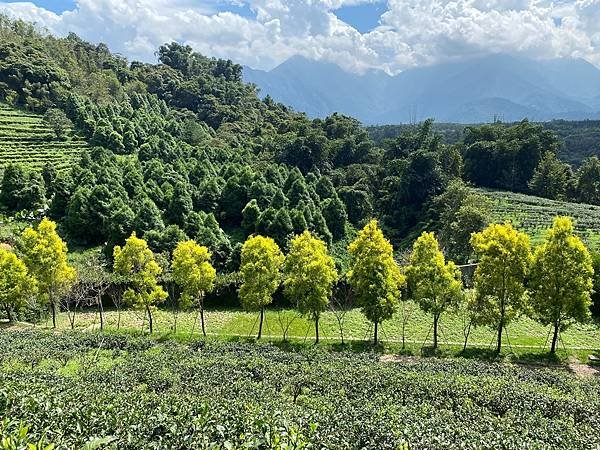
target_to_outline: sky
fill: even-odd
[[[0,12],[35,22],[60,36],[72,31],[93,43],[102,42],[132,60],[155,61],[155,51],[163,43],[173,41],[188,44],[205,55],[228,59],[255,68],[269,70],[294,55],[336,63],[347,70],[360,73],[376,68],[394,74],[409,68],[499,53],[511,53],[533,58],[571,57],[585,59],[600,66],[600,0],[33,0],[28,2],[0,0]]]

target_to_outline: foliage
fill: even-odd
[[[55,108],[49,108],[44,115],[44,121],[51,127],[55,134],[58,139],[62,140],[66,137],[66,133],[70,130],[73,124],[62,110]]]
[[[475,272],[476,304],[474,308],[476,312],[474,319],[475,325],[488,325],[496,328],[498,333],[497,340],[497,353],[501,351],[502,334],[505,328],[513,318],[525,311],[526,303],[526,291],[525,280],[529,272],[531,259],[529,238],[526,234],[516,231],[511,224],[491,224],[481,232],[472,235],[472,245],[479,258],[479,263]]]
[[[216,271],[210,263],[211,255],[208,248],[199,245],[193,241],[186,241],[179,243],[173,253],[172,265],[173,279],[180,287],[182,291],[181,299],[184,307],[191,304],[194,300],[197,302],[202,314],[202,329],[205,335],[205,328],[203,312],[204,307],[203,303],[205,295],[211,292],[214,286],[214,282],[216,277]]]
[[[0,417],[17,417],[29,425],[28,442],[36,442],[44,436],[58,448],[81,448],[93,438],[113,437],[115,448],[252,448],[256,449],[299,448],[375,448],[383,450],[414,449],[544,448],[549,450],[594,448],[600,443],[597,432],[600,384],[596,377],[578,377],[566,371],[463,359],[446,360],[431,358],[408,360],[401,364],[380,362],[377,354],[329,353],[318,348],[287,352],[272,345],[207,341],[182,344],[171,341],[159,343],[144,336],[85,333],[57,334],[27,331],[0,334]]]
[[[542,158],[535,170],[531,179],[528,184],[531,192],[535,195],[542,197],[558,200],[565,199],[572,189],[572,185],[574,181],[572,171],[569,165],[559,161],[554,153],[547,151]]]
[[[551,353],[555,352],[559,332],[567,327],[571,320],[584,321],[589,317],[590,295],[593,286],[592,277],[594,273],[591,256],[580,239],[573,234],[573,228],[572,219],[565,217],[556,217],[553,226],[549,231],[545,242],[534,251],[529,284],[531,304],[536,318],[544,325],[553,325],[554,333],[551,346]]]
[[[358,234],[357,238],[349,245],[349,250],[352,260],[351,268],[348,279],[356,295],[356,304],[360,306],[367,319],[375,324],[374,340],[377,344],[377,328],[378,324],[392,317],[400,297],[400,287],[405,283],[405,278],[393,258],[393,249],[391,244],[387,241],[379,228],[376,220],[371,220]]]
[[[130,283],[130,287],[125,291],[123,297],[126,302],[140,308],[145,309],[148,315],[150,334],[153,330],[152,315],[152,309],[167,298],[167,294],[159,284],[157,278],[161,274],[162,270],[155,260],[153,253],[148,247],[146,241],[137,237],[134,232],[126,241],[125,247],[115,246],[114,251],[114,270],[116,274],[123,277]]]
[[[23,259],[31,276],[36,279],[39,292],[38,296],[41,303],[47,305],[51,308],[54,328],[56,325],[56,310],[60,300],[68,291],[76,279],[76,270],[67,263],[67,246],[56,231],[56,224],[45,217],[36,228],[28,227],[22,234],[20,245],[20,250],[23,255]]]
[[[272,296],[280,285],[280,270],[285,258],[273,239],[258,235],[248,238],[242,247],[241,254],[240,272],[242,276],[243,282],[239,290],[239,297],[244,310],[261,311],[258,338],[261,337],[264,307],[272,302]]]
[[[333,286],[337,279],[337,273],[334,260],[328,253],[326,244],[321,240],[315,237],[305,230],[301,235],[295,237],[291,240],[289,252],[285,259],[284,270],[284,292],[294,303],[301,313],[310,315],[315,323],[315,330],[316,342],[319,342],[318,322],[321,313],[327,309]]]
[[[525,120],[517,124],[509,126],[499,123],[466,128],[463,144],[464,174],[466,179],[479,186],[522,192],[527,191],[527,184],[531,179],[545,151],[557,152],[559,145],[559,141],[554,133],[545,129],[540,125],[534,124]]]
[[[433,199],[433,204],[438,216],[439,240],[442,247],[449,257],[461,263],[466,263],[471,259],[473,252],[470,242],[472,233],[481,231],[491,220],[491,203],[488,198],[473,191],[458,180],[451,183],[445,192]]]
[[[409,291],[411,296],[425,312],[431,313],[434,317],[433,336],[433,348],[437,349],[438,339],[438,326],[440,317],[443,312],[449,309],[458,307],[462,298],[462,283],[460,271],[452,261],[446,262],[444,256],[440,250],[438,242],[433,233],[424,232],[414,243],[409,265],[405,270]]]
[[[0,308],[6,311],[8,320],[14,319],[14,314],[18,314],[24,310],[28,302],[36,292],[36,280],[29,275],[27,267],[24,262],[17,257],[14,252],[0,247]]]

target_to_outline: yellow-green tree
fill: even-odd
[[[423,232],[419,238],[414,243],[409,266],[406,270],[407,281],[412,298],[417,302],[422,310],[433,315],[433,349],[438,348],[438,325],[441,314],[448,309],[458,307],[462,298],[462,284],[460,271],[453,261],[446,262],[444,256],[440,250],[438,242],[433,233]]]
[[[201,246],[192,240],[184,241],[179,243],[173,253],[172,266],[172,273],[174,281],[179,285],[182,291],[181,302],[183,306],[190,305],[195,302],[198,306],[200,311],[202,330],[204,336],[206,336],[204,316],[204,296],[213,289],[216,276],[216,271],[210,262],[211,258],[211,254],[206,246]]]
[[[13,314],[22,311],[26,306],[28,301],[35,293],[37,284],[35,279],[29,275],[28,270],[24,262],[17,257],[14,252],[0,247],[0,308],[4,309],[10,322],[14,319]]]
[[[477,312],[472,323],[476,325],[485,325],[490,326],[497,330],[497,353],[501,352],[502,334],[505,328],[513,318],[524,311],[526,304],[526,290],[525,281],[531,261],[530,242],[528,236],[514,229],[510,223],[490,225],[481,232],[472,234],[471,243],[479,259],[479,263],[475,272],[474,283],[477,294],[474,307]]]
[[[531,306],[534,314],[534,318],[544,325],[552,325],[554,330],[551,346],[551,353],[555,353],[559,332],[565,329],[574,321],[584,322],[590,314],[593,269],[591,256],[583,243],[573,232],[573,224],[571,219],[567,217],[556,217],[543,244],[536,248],[533,257],[529,282]]]
[[[38,297],[42,304],[49,305],[52,315],[53,327],[56,328],[56,310],[60,300],[69,290],[76,280],[76,270],[67,263],[67,245],[60,237],[56,230],[56,224],[51,220],[44,218],[36,228],[29,227],[23,231],[21,242],[21,249],[25,263],[31,275],[37,280],[38,288]]]
[[[284,269],[285,276],[284,281],[284,293],[295,303],[302,314],[311,316],[315,324],[315,334],[316,342],[319,343],[319,319],[322,312],[327,308],[333,285],[337,279],[337,273],[334,260],[328,253],[326,243],[315,237],[309,231],[305,231],[301,234],[293,238],[290,245],[290,250],[285,260]]]
[[[376,220],[371,220],[358,234],[357,238],[349,245],[349,251],[351,258],[351,269],[348,278],[355,294],[356,302],[368,320],[374,323],[374,341],[377,345],[378,337],[378,325],[393,316],[400,298],[400,288],[405,282],[405,278],[393,258],[393,247],[380,230]]]
[[[126,302],[134,306],[145,310],[148,316],[150,333],[153,333],[153,320],[152,311],[156,306],[167,298],[167,294],[159,284],[157,278],[163,271],[156,261],[153,252],[149,249],[146,241],[137,237],[134,231],[123,247],[115,246],[114,251],[114,272],[128,281],[129,286],[122,297]]]
[[[257,339],[261,339],[264,316],[264,307],[272,302],[272,296],[280,285],[280,275],[281,267],[284,261],[284,257],[279,247],[273,239],[261,236],[252,236],[246,240],[242,248],[240,271],[243,282],[239,290],[239,297],[244,309],[251,311],[260,311],[260,321]]]

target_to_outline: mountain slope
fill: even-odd
[[[470,60],[408,70],[393,77],[374,71],[361,75],[349,73],[332,64],[294,57],[269,72],[245,69],[244,78],[257,85],[263,95],[268,95],[314,117],[321,117],[337,112],[355,116],[367,124],[407,122],[432,117],[439,121],[464,123],[487,122],[497,117],[507,121],[516,121],[525,118],[542,121],[560,118],[581,119],[600,117],[600,70],[582,59],[560,59],[537,61],[506,55],[494,55]]]

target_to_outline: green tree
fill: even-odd
[[[167,294],[159,284],[157,277],[161,274],[162,270],[148,246],[145,240],[136,237],[134,231],[123,246],[114,246],[114,270],[117,275],[125,278],[130,285],[123,295],[125,301],[137,307],[144,309],[148,316],[150,333],[153,333],[153,322],[152,309],[167,298]]]
[[[335,240],[340,239],[345,236],[345,229],[348,218],[344,205],[337,195],[333,195],[335,197],[326,199],[323,204],[323,213],[327,226]]]
[[[258,204],[256,199],[253,199],[249,202],[248,202],[242,211],[242,227],[251,233],[255,231],[256,227],[261,211]]]
[[[452,181],[445,192],[434,199],[433,205],[438,214],[439,232],[439,240],[440,244],[449,258],[461,263],[467,263],[474,252],[470,242],[472,233],[479,232],[487,226],[491,219],[491,210],[490,201],[487,197],[474,192],[460,181]]]
[[[573,321],[583,322],[589,317],[591,301],[590,297],[593,286],[593,274],[592,259],[584,244],[573,232],[573,224],[571,219],[567,217],[556,217],[543,244],[536,248],[533,257],[529,282],[531,304],[535,319],[544,325],[552,325],[554,330],[551,347],[551,353],[555,353],[558,336]]]
[[[30,276],[27,267],[24,262],[15,255],[15,253],[7,249],[0,247],[0,308],[4,309],[10,322],[14,319],[14,313],[19,313],[25,308],[28,300],[35,294],[37,282],[34,278]]]
[[[547,151],[539,163],[535,170],[532,178],[529,182],[529,188],[534,195],[554,199],[564,199],[573,180],[573,175],[569,165],[560,161],[553,152]]]
[[[24,257],[24,261],[31,275],[37,280],[40,300],[51,308],[53,327],[56,328],[56,309],[62,296],[67,293],[76,280],[76,270],[67,263],[67,245],[60,237],[56,231],[56,223],[44,218],[36,229],[29,227],[22,232],[21,250]]]
[[[264,315],[264,307],[272,302],[272,296],[280,285],[280,272],[284,257],[279,247],[273,239],[261,236],[254,236],[247,239],[242,248],[240,270],[243,282],[239,290],[239,296],[244,309],[252,311],[260,311],[260,320],[257,339],[261,338]]]
[[[285,260],[284,269],[285,276],[283,284],[285,294],[295,303],[302,314],[310,315],[315,324],[315,331],[316,343],[319,343],[319,319],[322,312],[327,308],[333,285],[337,280],[337,273],[334,260],[328,253],[326,243],[310,234],[310,232],[306,231],[291,240],[290,250]]]
[[[182,291],[182,305],[188,305],[196,302],[200,311],[202,331],[204,336],[206,336],[204,316],[204,298],[205,294],[211,292],[214,286],[214,281],[216,277],[216,271],[210,263],[211,255],[207,247],[201,246],[191,240],[179,243],[173,253],[172,264],[172,272],[174,281],[179,285]]]
[[[57,138],[63,140],[66,136],[67,132],[72,128],[73,124],[62,110],[55,108],[48,109],[44,115],[44,120],[53,130]]]
[[[501,352],[502,334],[505,328],[513,318],[524,311],[526,304],[526,293],[525,280],[530,267],[531,257],[529,236],[514,229],[510,223],[504,224],[491,224],[481,232],[473,234],[471,241],[474,249],[479,259],[479,263],[475,272],[474,283],[477,294],[475,308],[479,312],[472,323],[491,326],[497,330],[497,353]]]
[[[358,234],[357,238],[349,245],[349,251],[352,261],[348,279],[355,293],[357,303],[368,320],[374,323],[374,341],[377,345],[378,337],[378,325],[387,319],[391,318],[396,309],[400,296],[400,288],[405,282],[405,277],[401,274],[400,270],[393,257],[393,247],[380,230],[376,220],[371,220]]]
[[[462,290],[461,273],[457,266],[451,261],[446,262],[443,253],[440,251],[438,241],[433,233],[423,232],[419,238],[414,243],[409,266],[406,270],[406,275],[411,296],[419,305],[424,312],[433,314],[433,348],[438,349],[438,326],[441,314],[449,309],[458,307],[462,298]]]
[[[584,160],[577,172],[576,177],[576,193],[578,201],[598,205],[600,204],[600,159],[595,155]]]

